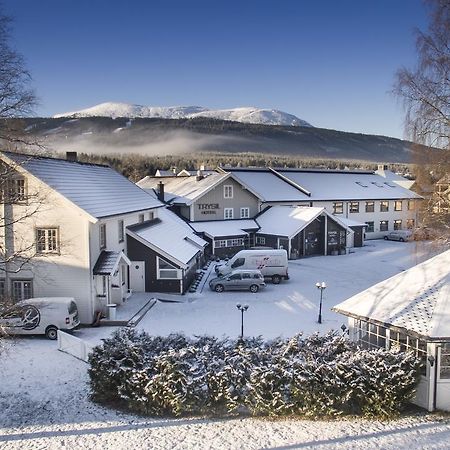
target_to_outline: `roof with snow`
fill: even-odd
[[[291,238],[296,235],[309,224],[318,217],[325,214],[345,228],[348,228],[341,220],[336,217],[331,215],[322,207],[306,207],[284,206],[273,206],[264,211],[256,220],[260,226],[258,233],[263,234],[267,234],[281,236],[285,236]]]
[[[450,249],[418,265],[379,283],[335,306],[333,310],[348,316],[361,319],[368,319],[401,328],[418,334],[429,339],[450,339]]]
[[[160,182],[164,182],[165,201],[175,203],[191,204],[202,195],[206,193],[216,185],[230,176],[230,174],[218,173],[214,173],[205,176],[198,181],[196,176],[164,177],[152,177],[148,176],[137,182],[137,185],[143,189],[148,190],[156,190]]]
[[[386,169],[383,167],[379,167],[374,173],[382,177],[387,181],[391,181],[406,189],[411,189],[415,182],[415,180],[409,179],[402,176],[398,174]]]
[[[158,218],[138,224],[127,227],[127,233],[145,245],[147,245],[170,260],[175,261],[179,266],[184,266],[202,250],[208,243],[196,235],[188,224],[171,212],[164,208],[158,210]]]
[[[399,185],[399,180],[393,181],[370,171],[354,170],[297,169],[247,168],[224,168],[221,170],[231,173],[245,184],[248,188],[259,194],[264,201],[292,201],[301,202],[335,200],[380,200],[421,198],[419,195]]]
[[[355,221],[344,217],[340,217],[339,220],[348,227],[365,227],[369,226],[366,224],[368,223]]]
[[[93,271],[93,275],[113,275],[117,269],[120,261],[122,259],[129,264],[131,264],[129,260],[123,252],[109,251],[102,251],[99,256],[95,264]]]
[[[297,188],[291,185],[270,171],[262,169],[262,171],[256,170],[231,170],[235,178],[243,184],[259,194],[260,198],[265,202],[276,201],[303,201],[307,202],[311,200],[306,194]]]
[[[241,236],[249,234],[244,230],[257,230],[259,227],[255,220],[251,219],[239,219],[237,220],[227,220],[200,222],[196,222],[190,223],[191,227],[197,232],[201,232],[211,238],[230,236]]]
[[[370,172],[344,171],[320,171],[286,170],[277,170],[277,172],[297,184],[311,193],[310,200],[316,201],[321,200],[364,200],[368,199],[373,200],[408,199],[421,198],[419,195],[403,187],[392,181],[389,181],[379,175]]]
[[[5,157],[20,168],[29,172],[93,217],[99,218],[149,209],[162,206],[161,202],[156,199],[108,166],[70,161],[46,157],[34,156],[8,152],[1,152]]]

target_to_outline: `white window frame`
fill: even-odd
[[[106,231],[106,225],[105,223],[101,223],[99,227],[99,244],[100,250],[101,250],[105,249],[107,244]]]
[[[59,254],[59,227],[36,227],[36,250],[37,254]]]
[[[243,219],[250,218],[250,208],[248,207],[241,207],[240,210],[240,218]]]
[[[161,259],[158,255],[157,260],[157,279],[160,280],[177,280],[181,279],[181,270],[177,268],[171,263],[168,262],[168,261]],[[166,264],[172,267],[173,268],[160,268],[160,261],[162,261]],[[175,276],[170,276],[170,272],[175,273]],[[166,275],[167,276],[162,276],[162,275]]]
[[[214,247],[217,248],[225,248],[227,245],[227,241],[225,240],[215,240],[214,243]]]
[[[233,189],[233,185],[224,185],[223,187],[223,191],[224,199],[233,199],[233,193],[234,195]]]
[[[124,224],[124,220],[119,220],[118,223],[118,242],[120,243],[124,242],[125,235]]]
[[[234,219],[234,208],[224,208],[224,220],[227,220]],[[229,214],[230,213],[232,214]]]
[[[266,241],[266,238],[263,236],[256,236],[255,242],[256,244],[265,245]]]
[[[12,280],[11,281],[11,292],[13,297],[15,301],[19,301],[33,297],[33,280],[29,279],[20,279],[14,280],[16,279]],[[25,295],[25,283],[30,283],[30,285],[29,296]],[[16,282],[20,284],[20,296],[16,296],[16,291],[15,286]]]
[[[333,202],[333,214],[335,215],[339,215],[344,213],[344,203],[342,202]]]

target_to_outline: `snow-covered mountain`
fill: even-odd
[[[244,107],[231,109],[215,110],[197,106],[152,107],[123,103],[108,102],[102,103],[86,109],[54,115],[53,118],[68,117],[74,118],[87,117],[108,117],[115,118],[119,117],[134,118],[155,118],[174,119],[203,117],[247,123],[270,125],[299,126],[312,127],[309,123],[293,115],[278,110],[257,108],[253,107]]]

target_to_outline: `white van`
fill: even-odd
[[[77,306],[73,298],[52,297],[46,298],[32,298],[18,302],[0,314],[0,325],[8,334],[45,334],[48,338],[53,340],[57,339],[57,329],[72,329],[80,324]]]
[[[226,275],[235,269],[247,269],[260,270],[265,278],[271,278],[274,284],[279,284],[282,279],[289,279],[288,272],[288,262],[287,251],[283,249],[255,249],[251,250],[241,250],[228,261],[224,264],[216,265],[215,270],[220,277]]]

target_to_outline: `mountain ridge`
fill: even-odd
[[[276,109],[272,109],[251,107],[242,107],[226,109],[211,109],[199,106],[171,106],[167,107],[149,106],[117,102],[105,102],[91,107],[76,111],[55,114],[52,118],[72,118],[95,117],[126,118],[134,119],[139,118],[182,119],[186,118],[191,119],[201,117],[245,123],[249,123],[267,125],[271,125],[312,127],[312,125],[296,116]]]

